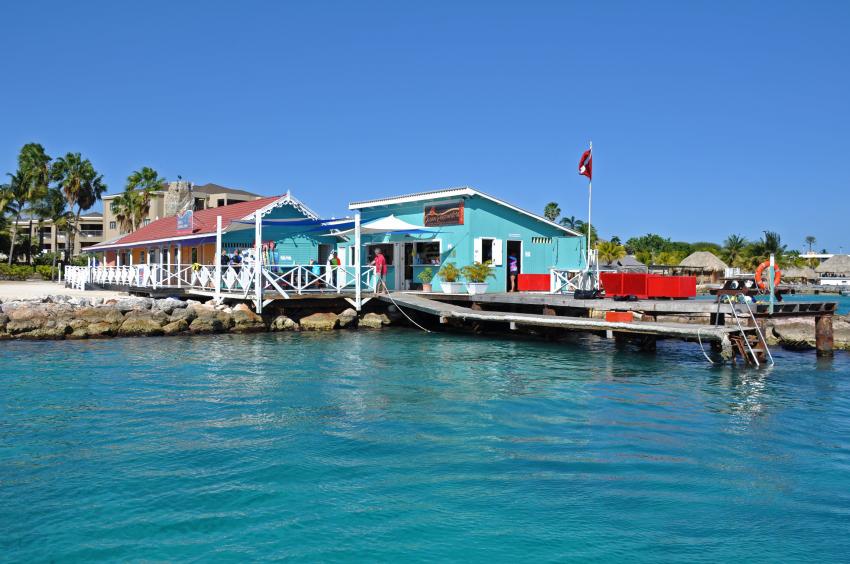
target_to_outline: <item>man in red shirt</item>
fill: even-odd
[[[387,261],[380,248],[376,248],[375,253],[375,258],[370,264],[375,267],[376,273],[376,292],[380,292],[382,284],[385,291],[389,292],[386,286],[385,279],[387,272]]]

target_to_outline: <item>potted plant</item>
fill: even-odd
[[[452,262],[448,262],[443,265],[438,273],[441,280],[441,288],[443,292],[448,294],[455,293],[461,293],[463,284],[457,281],[461,274],[460,270]]]
[[[434,274],[433,269],[429,267],[426,267],[419,273],[418,278],[422,283],[423,287],[423,292],[429,293],[433,291],[432,286],[432,282]]]
[[[482,294],[486,292],[488,286],[487,279],[495,276],[490,265],[490,261],[482,263],[478,262],[462,267],[462,274],[467,280],[468,294],[473,295]]]

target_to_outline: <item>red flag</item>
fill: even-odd
[[[592,180],[592,151],[593,150],[589,149],[582,154],[578,167],[579,174],[587,177]]]

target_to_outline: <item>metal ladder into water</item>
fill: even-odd
[[[733,302],[732,298],[727,295],[728,303],[737,327],[740,333],[740,337],[737,344],[740,352],[745,359],[757,367],[762,366],[756,351],[763,352],[772,367],[775,363],[761,328],[757,321],[749,302],[744,299],[740,301],[737,300]],[[757,337],[755,350],[753,344],[742,323],[742,315],[745,321],[751,322],[755,330]],[[719,325],[721,304],[725,302],[719,295],[718,300],[717,314],[715,320],[715,326]],[[742,311],[740,317],[736,307],[736,302],[744,305],[746,309],[746,315]]]

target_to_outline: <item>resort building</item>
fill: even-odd
[[[78,227],[74,237],[74,248],[71,254],[75,256],[104,241],[103,216],[101,212],[90,212],[81,215]],[[33,220],[30,236],[33,245],[40,245],[40,252],[63,252],[67,250],[67,231],[65,227],[56,228],[51,220],[43,220],[39,221]],[[20,235],[25,235],[30,226],[29,219],[21,219],[17,223]]]
[[[535,274],[548,277],[550,269],[581,270],[585,262],[585,240],[579,233],[471,187],[459,187],[350,203],[349,209],[361,213],[364,265],[374,260],[376,249],[381,249],[388,263],[387,285],[390,290],[421,288],[420,274],[427,268],[431,268],[435,281],[439,281],[438,272],[444,264],[451,262],[459,268],[477,262],[489,262],[492,267],[493,278],[488,281],[488,292],[502,292],[509,288],[508,265],[511,257],[516,258],[519,274]],[[353,266],[353,240],[340,245]]]
[[[151,198],[149,211],[139,227],[143,227],[159,219],[175,215],[179,210],[170,205],[170,200],[177,201],[169,197],[169,192],[173,194],[179,191],[186,192],[191,199],[191,207],[194,211],[198,211],[238,203],[258,200],[263,196],[243,190],[228,188],[211,183],[200,185],[194,185],[184,180],[170,183],[161,190],[153,191]],[[103,197],[103,232],[104,240],[109,241],[127,233],[120,224],[112,210],[112,202],[119,194],[111,194]]]
[[[184,267],[194,265],[215,265],[218,261],[216,250],[217,219],[221,217],[222,251],[233,254],[237,249],[249,256],[254,246],[253,218],[258,211],[267,220],[289,221],[306,220],[318,220],[318,216],[291,194],[281,196],[265,197],[223,206],[215,206],[192,212],[185,225],[180,225],[177,215],[162,218],[117,239],[96,246],[91,249],[100,253],[102,263],[107,266],[153,265]],[[264,241],[279,239],[272,262],[284,264],[304,264],[324,253],[329,255],[336,243],[336,238],[289,230],[285,234],[282,227],[265,229]]]

